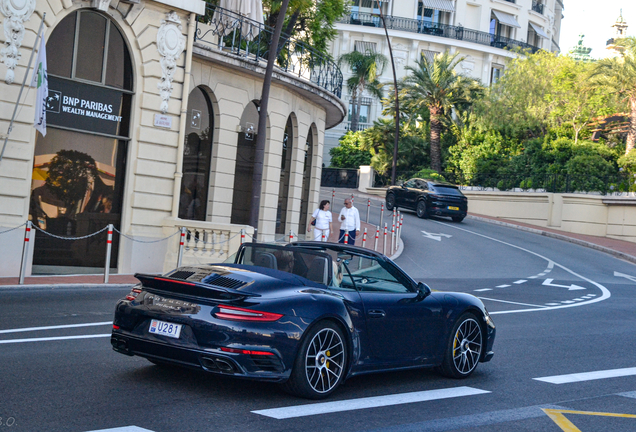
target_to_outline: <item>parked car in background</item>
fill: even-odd
[[[446,182],[427,179],[414,178],[405,182],[400,185],[390,186],[386,193],[386,204],[387,210],[391,211],[395,208],[402,208],[415,210],[418,217],[422,218],[426,218],[433,215],[440,216],[451,217],[454,222],[460,222],[466,217],[467,211],[467,199],[456,186]]]

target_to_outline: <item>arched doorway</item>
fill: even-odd
[[[182,180],[178,216],[182,219],[198,220],[202,221],[206,220],[206,215],[212,148],[212,140],[214,127],[212,103],[206,91],[201,87],[197,87],[189,95],[182,171],[183,175]]]
[[[289,197],[290,176],[294,139],[294,129],[291,115],[287,121],[282,144],[281,166],[279,186],[278,201],[276,227],[275,234],[284,234],[287,220],[287,212]]]
[[[126,41],[114,21],[98,12],[84,9],[69,14],[53,30],[47,44],[49,95],[47,102],[47,133],[45,137],[38,132],[36,139],[29,218],[40,230],[62,237],[82,237],[98,231],[110,223],[120,228],[131,109],[133,93],[133,70],[131,58]],[[103,234],[76,241],[62,240],[37,231],[34,255],[34,273],[52,271],[48,266],[62,266],[53,272],[64,272],[66,267],[100,268],[104,268],[106,238]],[[115,267],[117,262],[118,236],[114,236],[110,267]]]
[[[314,125],[312,125],[309,130],[305,146],[305,156],[303,168],[303,176],[301,196],[301,206],[299,226],[299,231],[302,232],[307,229],[308,215],[308,210],[312,171],[313,148],[314,136]]]
[[[231,221],[232,224],[241,224],[245,225],[249,223],[252,198],[252,192],[253,172],[255,156],[256,139],[258,127],[258,111],[255,102],[250,102],[245,109],[241,118],[240,124],[241,130],[238,134],[234,179]]]

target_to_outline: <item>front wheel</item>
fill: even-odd
[[[322,399],[333,393],[343,380],[347,355],[347,350],[344,338],[339,328],[334,324],[327,321],[318,324],[312,328],[303,340],[289,380],[283,384],[286,391],[298,396],[310,399]]]
[[[420,200],[417,204],[416,211],[417,216],[420,218],[426,218],[428,217],[427,212],[427,208],[426,203],[424,200]]]
[[[450,336],[441,368],[441,372],[446,376],[453,378],[466,378],[473,373],[480,359],[483,346],[483,333],[476,317],[471,313],[464,313],[458,320],[453,328]]]
[[[395,207],[396,208],[398,207],[394,204],[396,203],[395,197],[393,193],[386,195],[386,207],[388,211],[392,211]]]

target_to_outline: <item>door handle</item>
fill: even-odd
[[[371,310],[368,312],[368,316],[371,318],[382,318],[386,316],[386,313],[382,310]]]

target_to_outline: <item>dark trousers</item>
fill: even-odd
[[[349,233],[348,240],[348,244],[355,245],[356,234],[356,230],[352,230],[347,232]],[[340,232],[339,239],[339,243],[345,243],[345,233],[346,231],[341,229]]]

